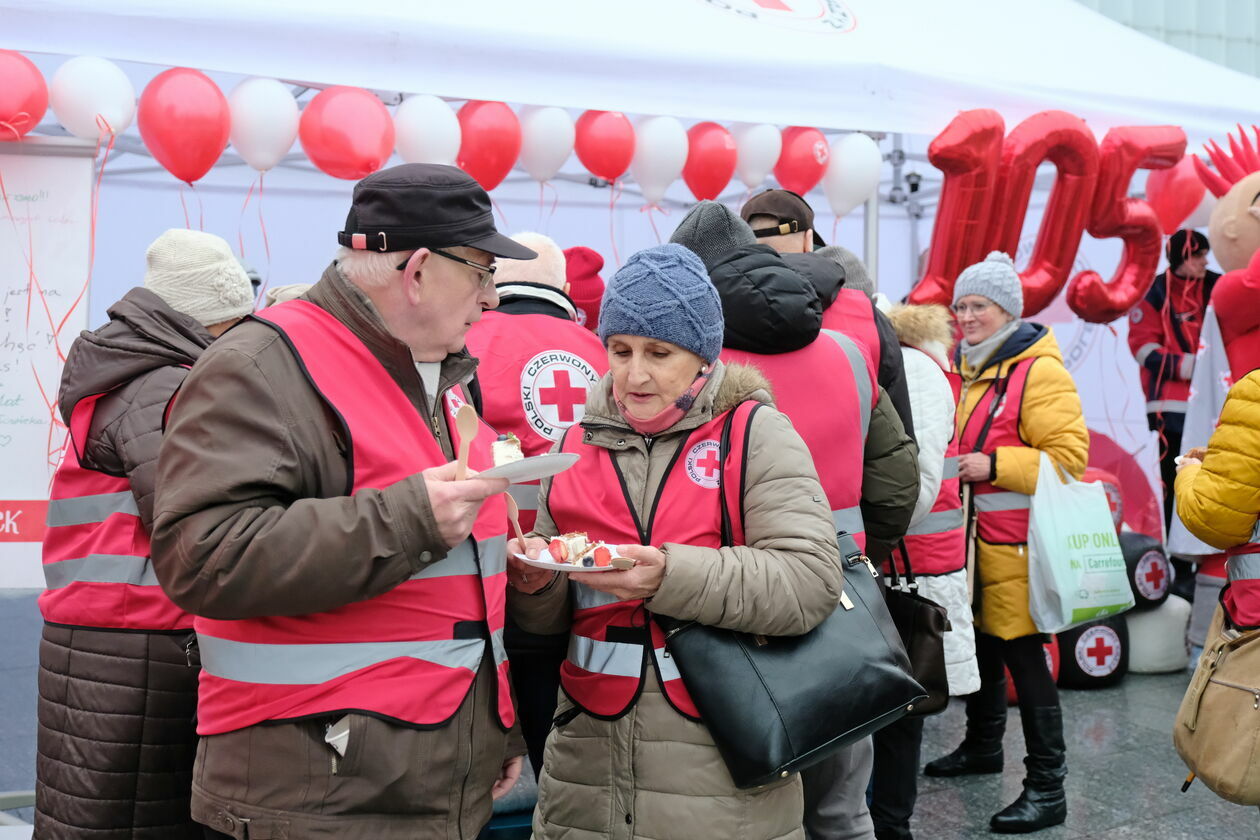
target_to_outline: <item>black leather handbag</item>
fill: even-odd
[[[946,608],[920,594],[908,554],[903,540],[898,550],[892,552],[889,559],[890,579],[885,590],[885,599],[889,612],[905,646],[911,666],[911,673],[927,694],[927,698],[916,704],[910,715],[915,716],[926,716],[938,713],[948,705],[949,691],[944,649],[944,633],[951,628]],[[904,578],[898,574],[897,563],[898,552],[903,559],[905,570]]]
[[[927,695],[911,675],[909,659],[885,603],[882,579],[850,534],[839,533],[845,581],[841,603],[828,618],[804,636],[766,637],[656,616],[666,632],[667,654],[675,659],[682,678],[737,787],[745,789],[763,785],[803,769],[902,717]],[[723,502],[722,517],[723,544],[732,545],[731,513]],[[732,410],[723,429],[720,446],[724,466],[729,445]],[[719,497],[725,501],[725,465],[720,480]]]

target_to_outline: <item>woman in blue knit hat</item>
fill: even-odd
[[[956,421],[959,445],[958,478],[971,487],[975,562],[976,647],[981,689],[967,698],[966,736],[957,750],[926,765],[925,772],[931,776],[1001,773],[1007,711],[1005,667],[1010,671],[1018,696],[1026,750],[1024,790],[1015,802],[991,818],[991,830],[1002,833],[1027,833],[1065,822],[1067,808],[1063,782],[1067,772],[1061,705],[1043,653],[1044,640],[1029,613],[1027,537],[1030,501],[1037,484],[1042,453],[1078,480],[1086,468],[1090,440],[1079,397],[1051,330],[1022,319],[1023,298],[1020,278],[1009,255],[992,251],[985,260],[965,269],[955,283],[953,308],[963,336],[955,359],[963,383]]]
[[[590,393],[583,422],[569,430],[556,449],[582,455],[574,468],[543,482],[535,532],[508,551],[543,557],[574,550],[575,538],[550,543],[552,537],[577,532],[609,544],[636,563],[630,570],[559,574],[509,560],[509,606],[519,623],[531,632],[571,632],[555,726],[547,742],[533,830],[537,840],[576,836],[692,840],[703,837],[803,839],[801,783],[795,775],[754,790],[737,790],[670,656],[654,615],[758,634],[801,635],[819,624],[839,603],[842,579],[832,518],[806,446],[783,414],[773,408],[766,380],[754,369],[719,362],[724,324],[719,298],[699,257],[680,245],[668,244],[638,252],[610,279],[600,313],[598,334],[607,347],[610,372]],[[728,492],[728,504],[734,536],[723,541],[719,478]],[[723,430],[729,430],[730,446],[722,448]]]

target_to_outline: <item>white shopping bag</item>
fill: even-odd
[[[1056,633],[1093,620],[1126,611],[1135,604],[1105,490],[1100,483],[1082,483],[1065,474],[1060,481],[1060,470],[1046,454],[1042,452],[1036,491],[1031,501],[1029,525],[1029,572],[1030,610],[1033,621],[1042,633]]]

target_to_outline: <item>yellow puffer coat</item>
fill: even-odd
[[[980,370],[973,370],[964,360],[959,371],[964,383],[957,416],[957,427],[959,435],[986,391],[1018,362],[1034,357],[1020,408],[1018,429],[1025,446],[985,446],[986,453],[996,451],[996,477],[993,484],[1002,489],[1032,495],[1036,489],[1041,451],[1079,480],[1088,461],[1089,436],[1075,383],[1065,367],[1052,331],[1039,325],[1024,322]],[[978,631],[1009,640],[1039,632],[1031,618],[1028,605],[1028,561],[1026,545],[993,545],[977,538],[976,584],[981,589],[976,617]]]
[[[1212,546],[1225,549],[1249,542],[1260,512],[1260,371],[1253,371],[1233,386],[1223,407],[1218,427],[1212,437],[1203,463],[1186,465],[1178,474],[1175,487],[1179,515],[1190,532]]]

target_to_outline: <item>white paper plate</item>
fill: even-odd
[[[614,566],[588,567],[579,565],[557,563],[549,559],[545,559],[541,556],[537,559],[531,559],[521,553],[513,555],[528,565],[538,568],[565,573],[599,573],[618,570]],[[618,556],[614,550],[613,557]],[[542,555],[546,555],[545,549]]]
[[[511,483],[519,483],[537,480],[558,474],[570,468],[581,457],[576,453],[550,453],[526,458],[518,461],[494,467],[478,473],[478,477],[507,479]]]

